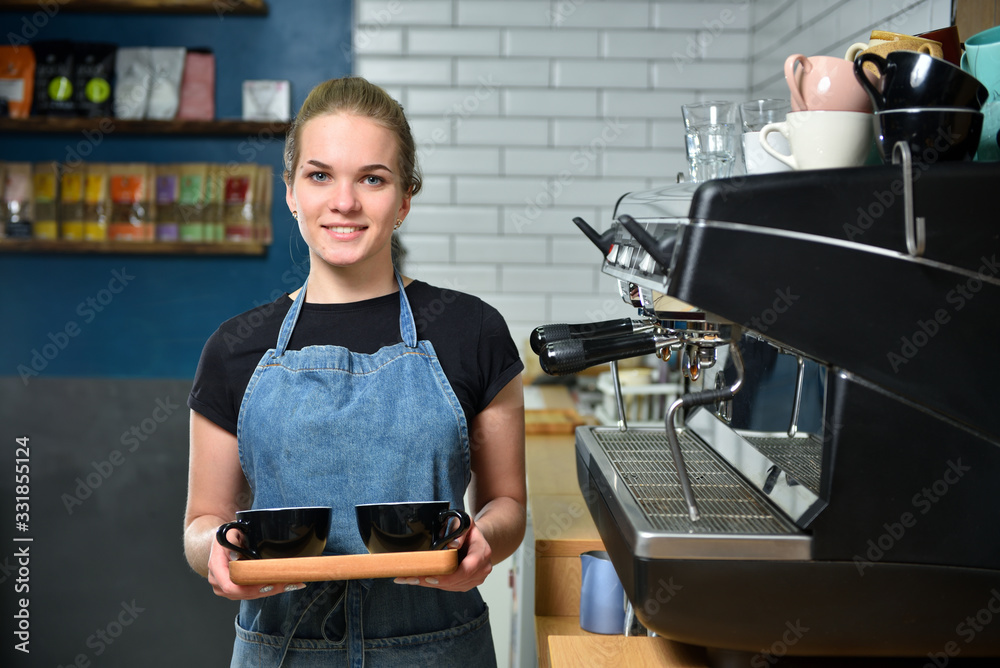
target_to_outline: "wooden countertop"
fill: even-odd
[[[681,668],[704,668],[707,664],[704,650],[660,638],[592,634],[579,627],[579,601],[581,568],[579,554],[592,550],[603,550],[604,546],[578,485],[576,472],[575,439],[573,434],[536,433],[527,435],[526,457],[529,504],[534,534],[535,602],[535,623],[539,668],[564,668],[584,666],[591,668],[631,666]],[[526,398],[526,410],[568,409],[573,403],[564,387],[533,388]]]

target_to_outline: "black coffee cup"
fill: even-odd
[[[904,141],[909,145],[913,161],[929,164],[941,161],[956,161],[971,160],[977,151],[982,130],[984,117],[983,113],[965,109],[945,108],[912,108],[904,109],[884,110],[873,115],[876,147],[884,163],[891,163],[893,150],[897,142]]]
[[[428,502],[409,502],[356,505],[358,527],[362,540],[371,554],[380,553],[437,550],[445,547],[468,530],[471,524],[470,518],[464,511],[450,508],[448,501],[432,501]],[[452,518],[459,521],[457,528],[449,530]]]
[[[855,76],[868,94],[876,112],[883,110],[924,107],[929,108],[946,108],[955,107],[979,111],[985,103],[990,92],[979,80],[952,63],[929,55],[912,51],[896,50],[883,57],[873,53],[863,53],[854,60]],[[880,74],[874,85],[865,74],[864,66],[870,62]]]
[[[320,555],[326,546],[329,529],[331,509],[327,507],[290,507],[286,508],[249,510],[236,512],[237,520],[223,524],[217,531],[217,540],[221,545],[249,559],[307,557]],[[243,546],[232,544],[226,537],[230,529],[238,529],[243,535]]]

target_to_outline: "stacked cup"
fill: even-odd
[[[795,170],[819,169],[862,166],[866,162],[872,142],[871,103],[855,77],[852,63],[844,59],[825,56],[806,57],[800,53],[787,57],[784,68],[785,78],[791,93],[791,110],[784,121],[771,123],[763,127],[759,135],[759,143],[765,152]],[[772,146],[767,138],[774,133],[780,133],[791,147],[788,154],[781,153]]]
[[[894,148],[899,141],[908,144],[913,161],[929,164],[940,161],[971,160],[977,150],[983,126],[983,115],[980,110],[987,99],[988,91],[975,77],[948,61],[918,52],[897,50],[883,57],[874,53],[861,53],[854,62],[853,67],[857,80],[867,93],[875,110],[874,117],[875,145],[884,163],[891,163]],[[864,67],[872,64],[880,75],[873,83]]]
[[[986,30],[970,37],[965,43],[965,50],[960,59],[961,68],[975,77],[988,89],[989,96],[982,108],[984,123],[976,159],[982,161],[1000,161],[1000,102],[1000,25]]]
[[[782,99],[758,99],[741,103],[739,107],[742,124],[742,143],[745,174],[756,174],[788,171],[792,168],[784,162],[778,160],[764,150],[759,139],[760,132],[769,124],[785,121],[788,113],[791,109],[789,101]],[[787,140],[779,133],[773,133],[769,140],[770,146],[780,153],[789,154],[790,150]]]

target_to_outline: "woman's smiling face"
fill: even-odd
[[[297,212],[299,231],[311,250],[311,257],[333,267],[352,267],[381,262],[391,267],[390,239],[397,219],[404,219],[410,208],[410,196],[403,188],[398,167],[398,145],[396,137],[390,130],[368,118],[346,113],[337,113],[314,117],[301,128],[299,158],[286,189],[286,201],[290,210]]]

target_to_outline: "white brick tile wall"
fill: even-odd
[[[554,63],[554,74],[553,85],[561,87],[637,88],[646,88],[649,80],[647,61],[637,59],[623,60],[572,59],[573,60],[559,60]]]
[[[361,26],[370,25],[386,26],[409,25],[450,25],[452,21],[453,4],[451,0],[355,0],[356,23]]]
[[[364,28],[356,31],[353,40],[355,52],[359,54],[374,55],[403,55],[403,30],[399,28],[382,28],[378,26],[367,26]]]
[[[532,118],[490,118],[468,117],[456,128],[456,142],[460,144],[489,144],[501,146],[538,146],[548,144],[549,124],[546,119]]]
[[[473,115],[490,116],[499,116],[500,95],[497,89],[491,90],[487,85],[478,85],[474,87],[412,87],[408,89],[404,106],[407,114],[448,116],[459,119]]]
[[[491,29],[461,28],[411,28],[408,34],[408,49],[410,54],[421,55],[454,55],[459,54],[463,56],[500,56],[500,30],[495,28]]]
[[[842,56],[846,46],[876,27],[910,34],[944,26],[951,19],[949,0],[359,0],[355,4],[355,73],[382,85],[403,104],[412,122],[425,181],[402,231],[409,275],[481,296],[501,310],[520,345],[536,325],[553,322],[581,322],[636,315],[619,297],[615,280],[600,273],[600,254],[571,221],[579,216],[600,232],[609,228],[614,204],[622,194],[674,182],[678,171],[686,171],[680,104],[717,97],[737,101],[763,96],[788,97],[782,71],[785,58],[793,52]]]
[[[512,176],[527,176],[531,175],[549,177],[562,173],[577,174],[583,176],[598,176],[598,166],[597,153],[567,148],[509,148],[504,151],[504,174]]]
[[[500,213],[496,207],[486,206],[459,206],[448,203],[444,207],[425,201],[424,192],[420,192],[413,200],[411,210],[405,222],[407,239],[420,234],[443,234],[452,235],[473,233],[480,234],[498,234],[500,230]]]
[[[751,21],[750,17],[753,3],[747,0],[738,0],[734,1],[710,2],[653,2],[653,27],[663,29],[680,29],[689,28],[709,30],[720,34],[730,29],[741,30],[748,29]]]
[[[506,114],[513,116],[549,117],[554,116],[585,117],[593,118],[598,115],[597,110],[599,93],[592,89],[507,89],[504,94],[504,109]]]
[[[502,149],[495,147],[472,147],[440,146],[433,150],[429,150],[420,155],[419,160],[424,175],[476,174],[481,175],[500,175],[500,154]]]
[[[502,265],[501,270],[501,279],[504,291],[535,293],[594,294],[599,267],[595,264],[594,266],[560,266]]]
[[[356,74],[380,85],[450,85],[452,81],[452,71],[450,58],[395,58],[380,56],[356,57],[355,70]]]
[[[452,239],[451,235],[435,234],[426,234],[421,231],[412,234],[407,232],[414,222],[408,217],[400,231],[400,241],[406,252],[404,266],[414,263],[451,263],[454,258],[452,251]]]
[[[462,26],[512,26],[547,27],[552,25],[553,14],[551,4],[548,0],[506,0],[502,2],[475,0],[457,0],[457,25]]]
[[[598,30],[563,30],[508,28],[503,39],[503,55],[510,57],[540,56],[555,57],[598,57]]]
[[[543,236],[534,237],[525,235],[513,237],[499,237],[484,235],[463,235],[455,237],[456,256],[461,262],[520,265],[526,264],[540,266],[546,264],[547,248],[547,239]]]
[[[596,29],[617,28],[645,28],[649,26],[650,8],[648,2],[642,1],[617,0],[613,2],[580,2],[564,1],[555,3],[556,25],[565,28],[592,28]]]
[[[646,119],[608,117],[601,120],[589,120],[560,118],[553,121],[553,131],[552,142],[556,146],[588,147],[593,144],[633,147],[642,147],[648,144],[647,124]]]

